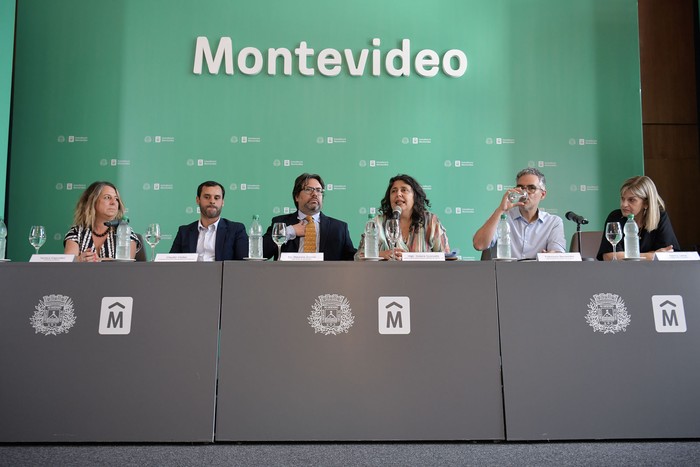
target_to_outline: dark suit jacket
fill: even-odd
[[[319,252],[324,253],[324,260],[336,261],[337,260],[352,260],[356,251],[353,245],[350,235],[347,223],[327,216],[320,212],[320,217],[319,221],[320,227]],[[264,257],[277,257],[277,246],[272,239],[271,233],[273,224],[277,222],[283,222],[288,225],[293,225],[299,222],[296,210],[294,213],[274,217],[269,227],[263,237]],[[300,237],[298,237],[282,245],[282,252],[299,252]]]
[[[231,221],[221,218],[217,227],[215,250],[215,261],[232,260],[241,260],[248,256],[248,238],[245,226],[241,223]],[[180,226],[171,248],[170,253],[196,253],[199,232],[198,231],[198,221],[191,224]]]

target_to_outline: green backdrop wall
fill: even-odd
[[[407,172],[423,183],[434,210],[446,227],[452,248],[459,248],[464,258],[475,258],[470,238],[498,204],[504,189],[513,185],[515,172],[528,165],[540,168],[548,177],[548,195],[541,207],[560,216],[570,209],[591,219],[590,230],[600,230],[607,212],[617,206],[620,181],[643,170],[637,14],[636,0],[589,0],[581,3],[556,0],[405,0],[330,2],[325,1],[129,0],[110,2],[88,0],[18,0],[9,211],[9,257],[24,262],[32,252],[25,236],[31,223],[46,224],[50,239],[42,251],[59,253],[79,195],[93,180],[108,179],[118,186],[137,232],[152,222],[160,222],[166,235],[156,251],[167,252],[177,226],[196,220],[195,188],[202,180],[215,179],[227,187],[225,217],[246,222],[257,212],[266,224],[273,215],[293,209],[292,180],[303,171],[321,173],[329,187],[323,212],[348,221],[357,245],[368,211],[377,208],[391,176]],[[426,48],[441,56],[451,49],[465,53],[467,69],[453,78],[441,67],[433,78],[421,76],[414,60]],[[227,74],[224,60],[212,75],[205,60],[201,74],[194,73],[197,37],[207,37],[213,57],[222,38],[231,38],[233,74]],[[402,48],[402,40],[410,39],[409,76],[392,76],[383,60],[391,49]],[[292,56],[291,74],[285,76],[280,58],[274,76],[268,72],[267,48],[287,48]],[[317,59],[326,48],[338,49],[341,63],[338,76],[325,76]],[[350,74],[345,48],[356,64],[367,48],[367,63],[362,77]],[[305,60],[293,53],[304,41],[315,53]],[[381,55],[379,77],[371,74],[376,52]],[[448,72],[463,63],[456,57],[447,61]],[[304,66],[315,70],[314,76],[303,75]],[[261,63],[258,75],[245,71]],[[394,59],[390,67],[401,68],[401,59]],[[262,61],[256,62],[253,48],[260,51]],[[576,226],[567,221],[567,237]]]
[[[7,171],[7,163],[9,136],[10,109],[12,80],[12,63],[14,44],[15,0],[0,0],[0,218],[4,218]]]

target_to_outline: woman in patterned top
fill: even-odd
[[[124,215],[124,206],[121,201],[118,191],[112,183],[102,181],[92,183],[83,193],[77,203],[74,215],[74,224],[64,238],[64,253],[76,255],[77,261],[82,262],[100,261],[104,259],[114,259],[116,250],[116,228],[104,226],[105,222],[117,219],[121,219]],[[138,238],[132,231],[131,238],[131,259],[135,258],[136,252],[142,247]]]
[[[375,218],[378,228],[379,256],[389,260],[392,256],[392,250],[388,243],[385,231],[385,221],[391,217],[396,207],[401,208],[400,220],[401,236],[394,250],[395,259],[400,260],[404,251],[415,252],[442,252],[449,253],[450,249],[446,232],[436,215],[429,212],[430,203],[424,191],[420,185],[412,176],[401,174],[390,179],[385,195],[381,202],[380,215]],[[362,258],[364,254],[364,235],[363,233],[355,258]]]

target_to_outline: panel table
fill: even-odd
[[[20,442],[213,441],[217,344],[222,263],[173,264],[151,263],[76,264],[2,263],[0,267],[0,296],[2,300],[0,325],[0,442]],[[131,306],[131,320],[129,329],[128,312]]]
[[[625,262],[614,263],[498,263],[497,270],[507,440],[651,438],[700,438],[700,263]],[[683,332],[683,314],[687,330]]]
[[[249,264],[227,262],[224,266],[216,441],[342,440],[417,440],[504,439],[494,264],[485,262],[425,263],[392,262],[372,263],[312,263],[272,262]],[[382,332],[406,332],[410,325],[410,334],[388,334]]]

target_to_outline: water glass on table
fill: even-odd
[[[278,247],[278,261],[281,260],[281,248],[283,244],[287,242],[286,233],[286,223],[274,223],[272,227],[272,231],[271,235],[273,240]]]
[[[161,238],[161,232],[160,228],[159,223],[149,224],[149,225],[146,231],[145,238],[146,241],[151,248],[152,256],[151,262],[155,260],[155,247],[159,242]]]
[[[37,254],[39,254],[39,250],[43,245],[46,241],[46,236],[45,227],[41,225],[35,225],[30,228],[29,239],[30,244],[35,248]]]
[[[613,248],[613,256],[612,260],[615,261],[617,260],[616,255],[616,246],[622,238],[622,230],[619,222],[609,222],[606,224],[606,228],[605,232],[606,238],[611,244]]]

